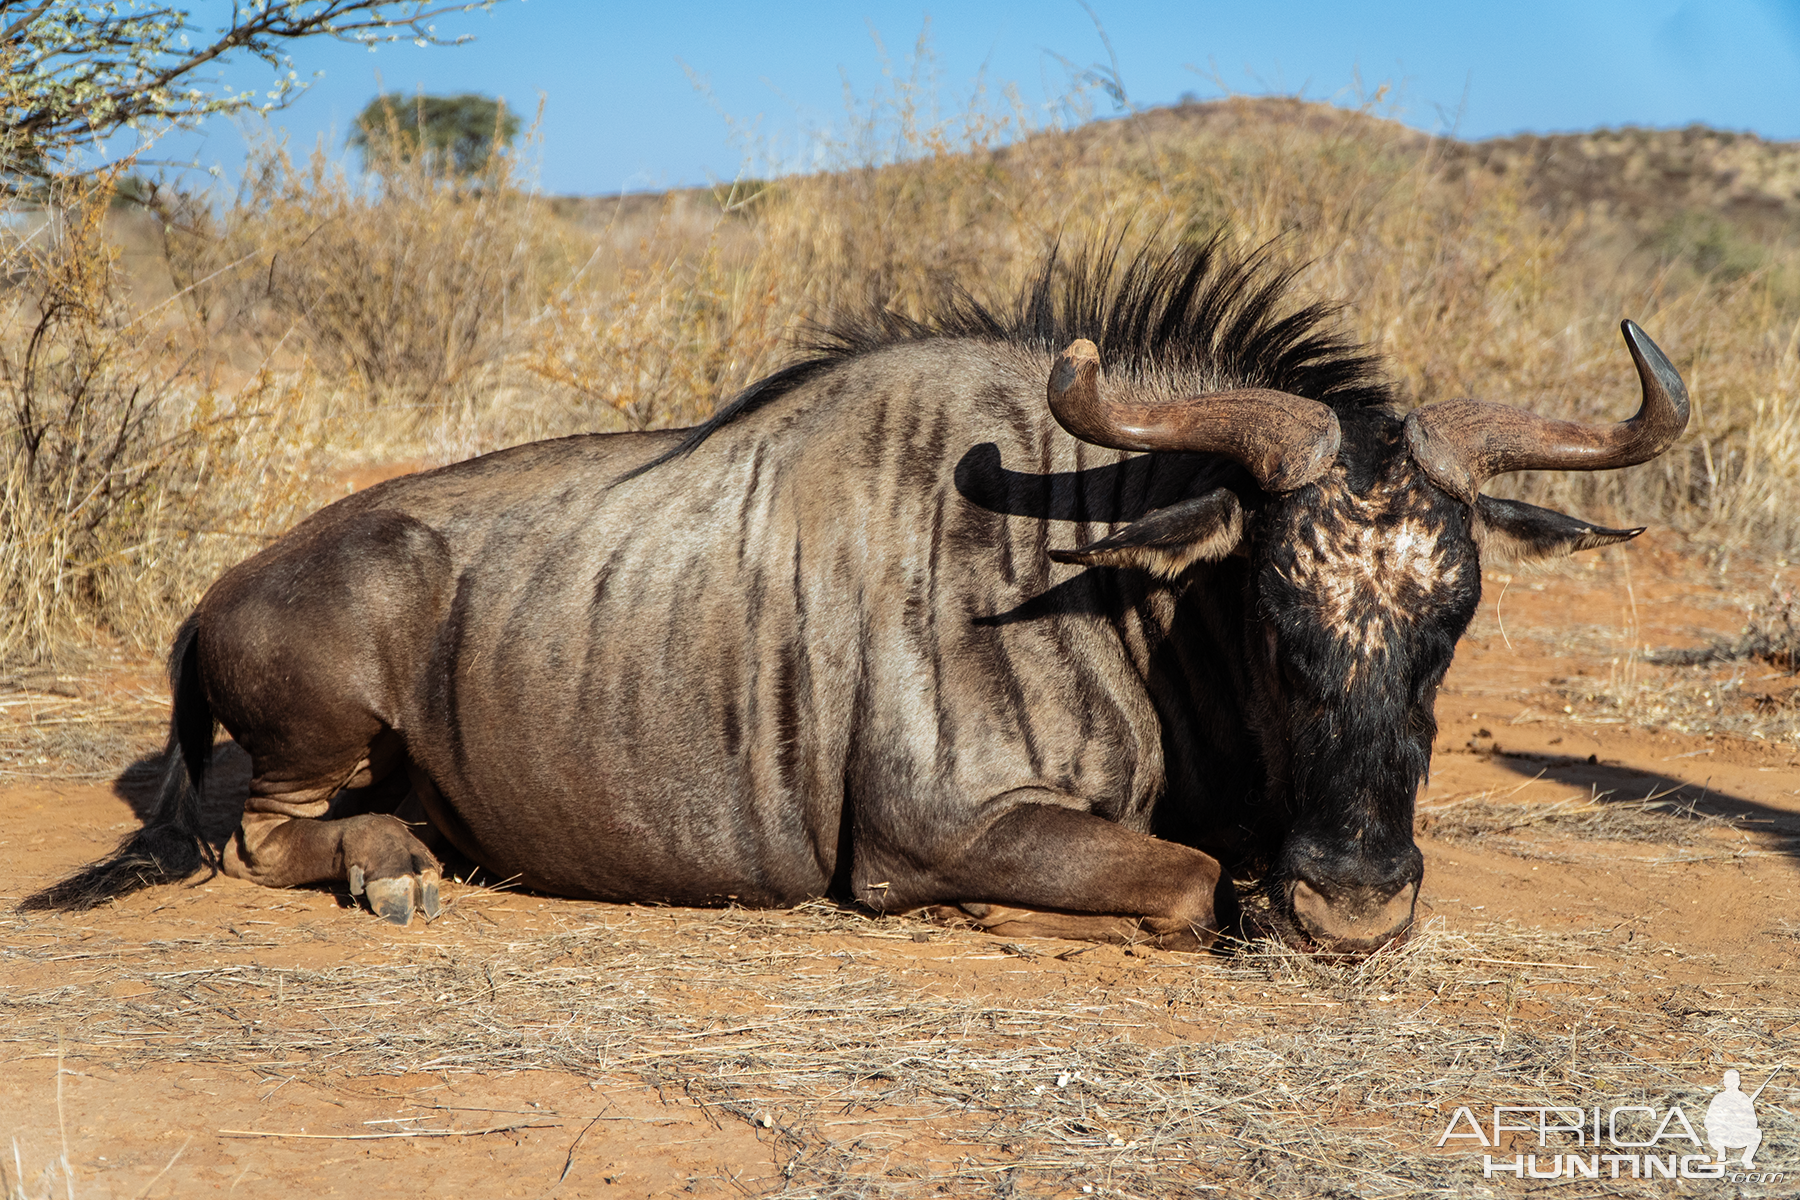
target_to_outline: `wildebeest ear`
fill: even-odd
[[[1518,562],[1562,556],[1629,540],[1644,532],[1644,527],[1625,529],[1603,528],[1555,511],[1522,502],[1479,496],[1476,503],[1476,536],[1484,558],[1491,556]]]
[[[1056,561],[1080,565],[1143,569],[1172,580],[1198,562],[1216,561],[1229,555],[1240,543],[1244,525],[1243,510],[1235,494],[1229,488],[1219,488],[1200,496],[1154,511],[1107,538],[1073,550],[1050,550],[1050,557]]]

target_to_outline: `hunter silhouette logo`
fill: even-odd
[[[1727,1161],[1729,1148],[1743,1148],[1742,1163],[1746,1168],[1753,1166],[1753,1155],[1763,1139],[1753,1104],[1773,1078],[1774,1073],[1751,1095],[1745,1096],[1740,1087],[1740,1074],[1735,1068],[1724,1071],[1722,1090],[1710,1101],[1704,1120],[1707,1137],[1721,1164]]]

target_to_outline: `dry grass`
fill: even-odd
[[[1800,673],[1800,598],[1791,587],[1782,587],[1779,582],[1771,585],[1770,596],[1750,608],[1744,630],[1734,639],[1715,641],[1712,645],[1696,649],[1659,651],[1647,656],[1647,661],[1661,665],[1698,665],[1755,660],[1785,669],[1788,674]]]
[[[416,160],[358,184],[320,153],[303,164],[266,145],[223,210],[166,192],[157,204],[169,290],[122,278],[104,240],[99,197],[73,203],[72,237],[14,264],[2,384],[14,413],[31,385],[55,401],[30,419],[72,441],[52,471],[8,455],[5,546],[0,659],[38,658],[102,629],[133,644],[157,644],[222,564],[289,523],[317,475],[367,461],[443,461],[537,436],[690,423],[788,358],[808,327],[871,300],[915,315],[952,287],[991,298],[1008,296],[1049,245],[1123,234],[1127,247],[1226,232],[1235,243],[1299,264],[1304,293],[1347,302],[1346,323],[1385,352],[1406,392],[1421,400],[1472,393],[1593,420],[1628,413],[1636,390],[1614,325],[1632,314],[1675,356],[1697,398],[1692,434],[1658,464],[1626,473],[1517,478],[1503,487],[1604,520],[1671,522],[1709,539],[1780,554],[1800,541],[1786,498],[1800,482],[1800,426],[1788,401],[1800,385],[1800,292],[1794,247],[1748,226],[1691,237],[1608,219],[1598,203],[1561,211],[1532,200],[1529,172],[1471,168],[1469,148],[1433,141],[1375,114],[1286,101],[1231,100],[1065,130],[1001,90],[940,112],[923,56],[859,107],[838,142],[823,142],[823,171],[614,206],[553,204],[531,193],[508,157],[474,180],[440,176]],[[97,476],[90,445],[125,447]],[[57,315],[30,362],[31,333],[47,311]],[[16,418],[9,447],[31,429]]]
[[[159,744],[166,735],[169,710],[168,692],[161,680],[140,680],[124,687],[100,674],[66,675],[28,674],[10,678],[0,677],[0,783],[16,779],[114,779],[125,764]]]
[[[1800,744],[1800,680],[1785,670],[1770,671],[1741,664],[1722,666],[1647,665],[1639,655],[1629,654],[1614,663],[1610,676],[1559,688],[1559,694],[1581,709],[1581,722],[1669,730],[1681,733],[1734,734],[1765,741]]]
[[[1230,1194],[1402,1196],[1464,1192],[1479,1181],[1479,1158],[1432,1148],[1456,1105],[1559,1103],[1580,1092],[1631,1103],[1688,1105],[1716,1050],[1752,1072],[1777,1066],[1799,1009],[1741,1005],[1692,987],[1660,1006],[1625,997],[1655,985],[1660,948],[1607,929],[1557,935],[1496,926],[1465,936],[1431,926],[1404,948],[1344,966],[1262,945],[1228,956],[1139,955],[1120,977],[1054,956],[1120,954],[1056,942],[1009,943],[898,919],[875,921],[816,904],[782,913],[555,907],[556,932],[523,938],[481,914],[507,896],[464,889],[428,940],[388,948],[377,962],[291,970],[243,961],[307,943],[315,928],[259,924],[245,940],[173,939],[137,945],[88,931],[57,986],[0,991],[7,1042],[41,1047],[62,1037],[71,1060],[98,1064],[209,1063],[270,1080],[555,1069],[591,1081],[634,1082],[725,1119],[769,1129],[784,1196],[1068,1193],[1087,1183],[1106,1195],[1151,1196],[1222,1187]],[[4,926],[15,965],[67,960],[75,930],[9,915]],[[945,983],[942,965],[1009,963],[1003,990]],[[1800,1134],[1790,1114],[1765,1104],[1768,1144]],[[939,957],[911,962],[880,948],[923,940]],[[1561,1184],[1573,1195],[1617,1195],[1610,1187]]]
[[[281,345],[303,356],[325,390],[349,392],[371,408],[394,404],[454,411],[495,386],[500,368],[543,303],[538,272],[553,253],[556,231],[513,178],[513,159],[502,155],[484,173],[471,177],[437,174],[428,158],[392,163],[377,179],[359,184],[319,149],[301,166],[279,145],[260,147],[235,202],[220,219],[200,210],[173,247],[178,279],[205,279],[232,263],[246,263],[212,285],[222,293],[206,303],[204,337],[252,337],[266,353]]]
[[[1800,675],[1795,672],[1795,653],[1800,647],[1793,589],[1783,565],[1760,599],[1746,600],[1754,586],[1746,581],[1733,584],[1730,595],[1743,623],[1740,633],[1730,637],[1712,637],[1706,645],[1655,649],[1647,641],[1629,602],[1616,628],[1563,631],[1564,653],[1576,650],[1609,658],[1605,672],[1549,680],[1557,695],[1588,723],[1625,725],[1689,733],[1732,734],[1773,742],[1800,743]],[[1716,624],[1729,628],[1730,618],[1721,614]],[[1697,588],[1693,600],[1706,601]]]
[[[299,385],[266,369],[224,385],[199,352],[165,328],[158,310],[133,308],[104,224],[110,190],[103,184],[58,195],[60,236],[7,246],[7,270],[16,282],[0,296],[0,662],[39,661],[57,646],[90,642],[97,625],[144,649],[157,644],[192,601],[195,579],[240,559],[270,529],[290,522],[308,498],[292,464],[291,433],[276,416]]]
[[[1528,831],[1591,842],[1655,842],[1689,846],[1708,841],[1714,834],[1738,828],[1741,821],[1699,809],[1700,798],[1685,795],[1677,796],[1651,796],[1635,799],[1620,798],[1610,792],[1547,803],[1507,803],[1486,793],[1425,807],[1419,812],[1419,828],[1436,838],[1452,840],[1480,840],[1488,844],[1512,845],[1521,840],[1503,836]],[[1598,855],[1612,853],[1612,848],[1601,846],[1593,852]]]

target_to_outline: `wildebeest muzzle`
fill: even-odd
[[[1282,854],[1280,895],[1298,934],[1315,948],[1329,952],[1365,953],[1405,938],[1410,931],[1423,872],[1423,855],[1410,839],[1392,847],[1337,846],[1320,837],[1298,833],[1290,839]]]

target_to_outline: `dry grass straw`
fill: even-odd
[[[1740,820],[1699,809],[1700,796],[1688,796],[1685,787],[1680,795],[1651,795],[1637,799],[1620,798],[1609,792],[1545,803],[1507,803],[1486,792],[1424,807],[1419,814],[1421,831],[1440,839],[1475,840],[1513,850],[1523,839],[1502,837],[1527,831],[1586,842],[1659,842],[1691,847],[1742,826]],[[1592,853],[1599,857],[1616,855],[1617,847],[1599,846]]]
[[[1730,606],[1742,614],[1740,631],[1729,637],[1714,636],[1708,645],[1655,649],[1644,641],[1627,576],[1626,603],[1618,629],[1593,629],[1564,643],[1587,642],[1580,649],[1607,658],[1606,672],[1551,680],[1557,694],[1571,705],[1572,719],[1585,723],[1627,725],[1689,733],[1734,734],[1765,741],[1800,743],[1800,675],[1795,672],[1795,655],[1800,646],[1795,593],[1782,565],[1760,599],[1748,579],[1730,584]]]
[[[1783,668],[1790,674],[1800,673],[1800,597],[1791,586],[1783,587],[1778,579],[1771,584],[1770,595],[1749,609],[1744,630],[1736,638],[1717,640],[1710,646],[1694,649],[1660,651],[1647,656],[1649,662],[1672,665],[1697,665],[1755,660]]]
[[[161,641],[204,581],[260,543],[264,530],[290,522],[304,499],[284,461],[289,455],[278,411],[296,384],[263,370],[225,386],[207,357],[170,330],[160,309],[133,307],[104,227],[111,188],[103,181],[92,188],[70,185],[53,192],[44,207],[54,219],[45,236],[6,245],[8,287],[0,292],[0,663],[41,660],[59,645],[90,638],[97,624],[144,649]]]
[[[1800,744],[1800,691],[1792,674],[1735,664],[1726,666],[1648,665],[1631,652],[1615,662],[1608,676],[1557,689],[1559,694],[1581,709],[1569,719],[1591,725],[1614,725],[1697,734],[1735,734],[1760,741]]]
[[[91,676],[39,677],[23,676],[0,680],[0,782],[19,779],[110,780],[119,777],[121,766],[158,744],[166,735],[170,705],[167,689],[160,684],[94,689]]]
[[[517,186],[513,156],[493,155],[488,168],[474,176],[444,174],[430,155],[395,159],[374,145],[368,152],[381,173],[359,183],[319,148],[302,166],[277,143],[258,147],[235,202],[219,217],[193,205],[170,255],[179,279],[210,278],[226,263],[248,260],[256,266],[210,284],[222,294],[195,303],[210,338],[234,333],[232,319],[262,342],[302,353],[325,388],[351,390],[370,406],[393,404],[452,409],[494,385],[493,373],[537,310],[537,274],[551,229],[537,211],[537,200]]]
[[[73,1059],[120,1068],[153,1063],[205,1064],[270,1079],[555,1070],[614,1085],[635,1081],[665,1098],[764,1129],[787,1196],[1037,1193],[1094,1186],[1100,1194],[1150,1196],[1221,1187],[1231,1194],[1409,1196],[1428,1190],[1463,1191],[1480,1181],[1480,1158],[1432,1148],[1456,1105],[1568,1103],[1581,1094],[1692,1107],[1717,1051],[1750,1072],[1776,1066],[1798,1009],[1688,987],[1659,1007],[1641,994],[1656,987],[1657,948],[1615,930],[1544,934],[1498,926],[1460,935],[1433,924],[1404,948],[1345,965],[1260,944],[1228,957],[1136,956],[1056,942],[1000,943],[978,934],[847,915],[819,903],[781,914],[553,906],[554,933],[525,934],[496,913],[506,895],[466,890],[425,940],[389,945],[378,962],[296,970],[256,964],[323,935],[348,950],[371,939],[355,914],[312,914],[301,924],[257,925],[242,939],[204,933],[137,944],[66,921],[5,917],[9,958],[20,971],[55,962],[59,982],[0,991],[8,1042],[40,1046],[63,1030]],[[1800,1133],[1783,1107],[1764,1104],[1768,1143]],[[946,960],[956,971],[1002,963],[1010,973],[945,984]],[[1568,1183],[1573,1195],[1618,1194]]]

